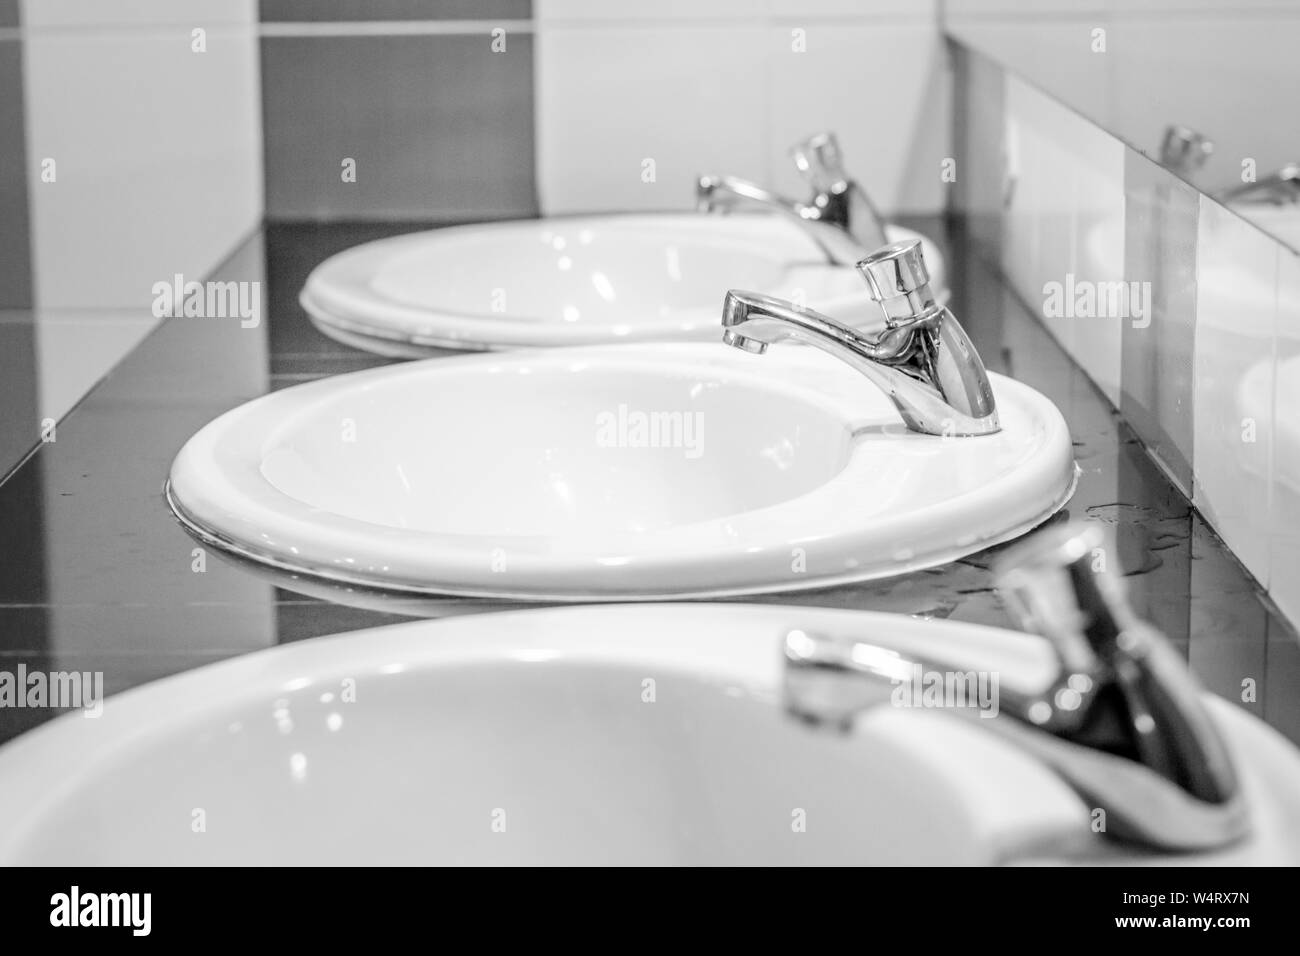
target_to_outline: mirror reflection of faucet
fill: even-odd
[[[1185,179],[1191,179],[1205,164],[1214,151],[1214,142],[1203,134],[1190,127],[1176,124],[1167,127],[1163,137],[1160,152],[1160,163],[1171,171]]]

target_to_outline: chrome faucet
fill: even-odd
[[[975,348],[950,310],[936,303],[918,239],[887,245],[856,263],[872,298],[883,309],[886,327],[873,338],[820,313],[788,301],[750,292],[730,290],[725,297],[722,318],[724,343],[760,355],[770,344],[790,339],[816,346],[849,364],[887,394],[911,431],[947,437],[988,435],[1000,431],[995,401],[987,374]]]
[[[832,263],[846,265],[855,263],[871,250],[886,243],[885,221],[860,185],[844,172],[838,143],[833,133],[820,133],[791,147],[790,154],[796,166],[814,191],[808,202],[786,199],[750,181],[730,176],[699,176],[696,187],[697,205],[701,211],[727,211],[746,205],[774,210],[790,218],[802,227]]]
[[[1047,638],[1057,657],[1057,674],[1044,689],[1008,691],[1000,682],[996,716],[977,722],[1045,763],[1091,806],[1106,809],[1108,835],[1170,851],[1206,849],[1230,844],[1248,833],[1249,823],[1239,784],[1226,747],[1204,706],[1199,687],[1165,637],[1137,618],[1123,596],[1118,579],[1092,569],[1094,551],[1104,540],[1095,526],[1061,525],[1039,533],[1007,553],[996,570],[999,586],[1024,627]],[[916,669],[960,672],[965,669],[890,647],[878,634],[868,639],[793,632],[784,639],[786,710],[809,723],[849,731],[855,714],[890,699],[892,688]],[[969,717],[981,712],[970,706],[949,708],[950,713]]]

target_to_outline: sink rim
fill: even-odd
[[[1033,389],[1000,376],[990,376],[1009,426],[1024,417],[1034,430],[1010,451],[1026,459],[955,496],[846,528],[830,514],[852,513],[852,478],[867,474],[880,457],[869,439],[853,438],[848,466],[802,496],[767,507],[641,533],[518,536],[419,532],[322,513],[276,488],[260,471],[267,443],[313,388],[333,397],[339,388],[364,387],[366,377],[421,377],[452,368],[445,361],[384,366],[277,391],[227,412],[192,437],[176,458],[163,495],[179,522],[198,540],[255,564],[329,583],[406,596],[471,597],[547,603],[653,601],[804,591],[891,577],[948,562],[1024,534],[1059,510],[1073,493],[1078,477],[1069,431],[1057,407]],[[853,405],[862,402],[863,420],[874,424],[887,401],[859,373],[811,348],[792,347],[759,359],[718,345],[663,343],[457,357],[455,372],[483,365],[605,361],[605,370],[633,365],[692,371],[787,393],[828,410],[855,432]],[[788,571],[795,546],[857,563],[795,574]],[[892,530],[903,550],[855,561],[865,544],[885,548]],[[487,573],[494,547],[509,555],[511,575]],[[245,418],[282,403],[287,410],[241,431]],[[292,547],[258,545],[270,529],[295,540]],[[351,545],[379,566],[343,565]],[[888,440],[941,441],[906,432],[900,421]],[[908,533],[937,535],[943,541],[914,544]],[[984,511],[993,507],[1006,519],[991,528]],[[952,520],[971,527],[969,535],[945,530]],[[291,557],[293,546],[318,555],[309,560]],[[985,509],[969,505],[972,494],[986,497]],[[1012,441],[998,436],[957,441]],[[927,527],[915,527],[923,511]]]
[[[679,318],[619,325],[595,323],[568,324],[554,321],[464,314],[453,310],[425,308],[382,298],[374,290],[349,288],[345,274],[390,249],[398,256],[401,247],[460,232],[467,235],[513,228],[540,228],[550,221],[574,225],[587,221],[621,227],[642,223],[718,235],[721,241],[755,245],[757,241],[747,232],[756,229],[769,232],[771,241],[782,244],[769,257],[774,262],[823,270],[828,275],[854,273],[853,267],[827,264],[806,235],[782,218],[768,214],[740,214],[724,217],[694,213],[663,213],[645,212],[552,217],[460,225],[399,235],[362,244],[333,255],[312,269],[297,299],[317,329],[330,338],[361,349],[395,357],[415,358],[435,350],[487,351],[537,347],[558,347],[650,341],[675,341],[711,338],[716,334],[716,315],[681,310]],[[890,224],[886,232],[891,241],[920,239],[939,301],[947,301],[942,252],[932,240],[913,230]],[[819,309],[833,316],[873,315],[866,292],[855,277],[854,294],[815,296]],[[345,303],[368,298],[372,309],[380,308],[395,318],[384,322],[346,313]],[[719,276],[719,301],[727,285],[725,276]],[[747,233],[739,233],[737,223],[743,223]],[[736,236],[726,236],[728,230],[737,230]]]
[[[94,726],[74,710],[0,745],[0,812],[11,825],[0,831],[0,864],[15,858],[56,821],[53,815],[122,760],[174,746],[201,726],[290,693],[304,692],[340,675],[357,678],[378,677],[397,664],[403,672],[427,675],[462,664],[487,668],[514,662],[535,666],[606,667],[611,674],[642,673],[685,676],[697,685],[696,693],[721,693],[733,686],[757,701],[779,692],[782,670],[778,639],[790,628],[890,633],[890,642],[960,670],[997,670],[1007,686],[1040,686],[1054,660],[1049,642],[1037,636],[981,624],[917,618],[895,613],[779,604],[679,604],[607,605],[518,610],[382,626],[277,645],[185,671],[112,695]],[[1300,755],[1279,733],[1229,702],[1204,691],[1207,707],[1233,747],[1256,828],[1242,844],[1209,853],[1157,857],[1171,864],[1276,863],[1278,857],[1300,858],[1295,822],[1300,816],[1293,794],[1300,786]],[[1046,844],[1037,835],[1017,834],[1008,859],[1094,864],[1107,860],[1091,851],[1082,858],[1068,843]],[[1085,827],[1087,806],[1061,782],[1056,792]],[[1051,771],[1030,763],[1021,765],[1040,782],[1051,779]],[[1110,862],[1124,862],[1123,847],[1105,847]],[[617,620],[629,627],[632,636],[612,625]]]

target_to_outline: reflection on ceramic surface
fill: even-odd
[[[440,347],[472,350],[659,340],[716,339],[720,302],[727,288],[745,288],[812,304],[845,322],[868,328],[884,324],[878,308],[870,302],[853,267],[832,265],[799,228],[773,215],[697,215],[684,214],[569,218],[454,227],[366,243],[329,258],[310,274],[299,299],[321,332],[352,346],[396,357],[421,357]],[[922,240],[937,292],[944,289],[941,254],[928,240]],[[890,226],[890,241],[919,237],[914,231]]]
[[[817,731],[785,716],[782,695],[781,639],[795,627],[875,635],[909,653],[971,661],[1000,676],[1000,687],[1041,688],[1053,669],[1048,642],[1024,634],[881,614],[790,607],[657,605],[514,612],[387,627],[260,652],[110,698],[98,720],[70,714],[0,749],[0,864],[114,864],[983,864],[1003,862],[1295,863],[1300,761],[1288,743],[1255,719],[1211,699],[1210,709],[1235,756],[1254,831],[1248,839],[1219,854],[1143,856],[1092,831],[1090,808],[1045,765],[972,721],[921,708],[881,706],[860,715],[848,736]],[[195,807],[203,810],[206,832],[191,832]]]
[[[1294,249],[1300,249],[1300,204],[1234,203],[1229,208],[1256,225],[1265,232]]]
[[[909,432],[886,396],[852,368],[811,348],[758,358],[718,344],[678,343],[522,352],[400,364],[297,386],[236,408],[204,428],[183,447],[171,470],[169,500],[192,534],[254,560],[343,582],[417,592],[563,600],[716,595],[805,588],[887,576],[948,561],[1018,535],[1055,513],[1070,495],[1075,475],[1069,432],[1057,408],[1040,394],[1009,379],[991,376],[1003,431],[972,439]]]

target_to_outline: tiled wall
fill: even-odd
[[[786,153],[790,143],[827,127],[838,132],[850,168],[886,212],[934,212],[943,205],[942,161],[951,154],[948,136],[950,83],[933,0],[697,0],[641,4],[572,0],[537,0],[538,182],[542,210],[553,213],[638,209],[682,209],[692,205],[695,176],[708,172],[744,175],[797,195],[805,190]],[[644,173],[653,160],[653,180]]]
[[[1290,411],[1300,406],[1300,255],[1058,102],[981,55],[956,48],[958,103],[979,105],[957,124],[960,168],[970,177],[952,194],[958,210],[969,213],[982,250],[1134,429],[1149,451],[1294,624],[1300,622],[1300,432]],[[1116,301],[1108,292],[1121,282],[1139,295]]]
[[[152,313],[153,284],[177,273],[201,279],[256,227],[262,214],[255,0],[28,0],[0,4],[0,99],[6,134],[0,141],[6,184],[0,199],[6,219],[0,295],[0,334],[26,356],[20,364],[31,373],[26,395],[5,407],[20,410],[5,421],[22,432],[0,440],[0,477],[42,436],[42,421],[60,418],[158,322]]]
[[[267,217],[274,219],[413,219],[490,218],[535,215],[532,10],[530,0],[387,0],[365,3],[355,0],[263,0],[261,45]]]
[[[743,174],[797,194],[804,189],[785,153],[791,142],[824,128],[837,130],[853,170],[887,212],[935,212],[943,203],[942,161],[949,156],[949,77],[937,27],[936,0],[697,0],[640,4],[569,0],[382,0],[261,0],[267,212],[274,219],[451,219],[690,207],[695,176],[710,171]],[[493,51],[493,30],[505,30],[505,50]],[[355,161],[355,182],[342,175],[346,160]]]
[[[964,44],[1026,78],[1147,155],[1157,157],[1165,129],[1171,122],[1188,126],[1209,136],[1217,146],[1202,168],[1190,174],[1195,184],[1209,191],[1241,182],[1241,161],[1249,156],[1263,172],[1295,160],[1295,124],[1284,119],[1292,114],[1298,77],[1293,51],[1300,22],[1300,5],[1293,0],[945,0],[945,29]]]

